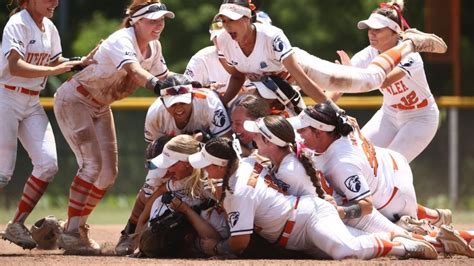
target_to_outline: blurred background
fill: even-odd
[[[460,108],[458,103],[448,107],[441,107],[440,125],[437,135],[427,149],[411,163],[414,174],[414,180],[419,202],[431,207],[454,207],[465,210],[474,210],[474,142],[470,139],[474,134],[474,109],[468,104]],[[367,18],[380,2],[371,0],[263,0],[253,2],[271,16],[274,25],[283,29],[293,46],[299,47],[321,58],[331,61],[337,59],[336,50],[345,50],[350,56],[368,45],[367,31],[356,29],[357,22]],[[449,52],[444,55],[423,55],[427,77],[434,96],[463,96],[467,98],[474,95],[474,35],[472,12],[474,8],[474,1],[464,0],[406,0],[404,15],[411,27],[440,35],[448,42]],[[105,38],[120,27],[129,0],[61,0],[53,19],[61,35],[64,57],[84,55],[94,47],[100,39]],[[165,29],[161,36],[164,56],[171,71],[182,73],[190,57],[202,48],[210,45],[208,29],[210,22],[217,12],[221,0],[169,0],[164,2],[177,16],[172,20],[167,19]],[[143,126],[147,108],[125,109],[115,108],[114,113],[119,144],[119,174],[115,185],[101,205],[115,207],[119,209],[130,209],[135,196],[145,178]],[[59,171],[39,205],[40,209],[61,208],[65,216],[69,186],[77,169],[75,158],[60,132],[52,111],[48,107],[47,112],[56,135],[59,164]],[[28,156],[20,145],[15,172],[11,182],[0,194],[0,224],[6,220],[5,211],[15,208],[24,184],[32,168]],[[363,125],[377,110],[371,107],[353,109],[349,106],[343,107]],[[41,93],[42,97],[52,97],[55,91],[68,75],[49,78],[48,87]],[[7,0],[0,0],[0,25],[2,29],[8,19],[9,9]],[[141,88],[133,96],[155,97],[150,93]],[[449,182],[449,176],[458,180],[458,187]],[[457,155],[454,165],[449,166],[449,159]],[[455,154],[449,155],[450,148],[456,147]],[[381,95],[377,90],[367,96]],[[458,143],[453,142],[453,137],[458,137]]]

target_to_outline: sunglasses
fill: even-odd
[[[176,86],[170,87],[163,89],[160,90],[160,96],[174,96],[186,94],[192,92],[192,85],[178,85]]]
[[[137,11],[136,13],[131,16],[131,18],[134,18],[142,16],[147,14],[156,12],[161,11],[167,11],[166,5],[162,3],[153,3],[146,9],[142,8]]]

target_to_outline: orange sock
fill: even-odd
[[[431,221],[435,221],[439,220],[439,218],[438,213],[434,210],[427,208],[419,204],[418,203],[417,213],[418,219],[426,219]],[[427,213],[429,212],[434,214],[435,212],[436,214],[436,216],[434,216]]]
[[[79,227],[79,219],[78,219],[81,215],[85,207],[88,197],[93,186],[93,184],[86,181],[82,179],[78,176],[75,176],[70,188],[69,200],[68,213],[68,221],[66,231],[72,231]]]
[[[24,223],[24,222],[44,193],[49,183],[42,180],[34,176],[30,176],[26,183],[24,187],[23,194],[18,206],[17,211],[14,217],[13,222],[17,222]]]

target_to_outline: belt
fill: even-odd
[[[76,87],[77,92],[78,92],[85,97],[91,100],[95,103],[101,105],[102,105],[101,103],[94,99],[88,91],[81,85],[77,86],[79,87]]]
[[[297,208],[299,203],[300,197],[297,197],[296,200],[294,207],[291,211],[290,216],[287,221],[285,225],[281,235],[277,241],[277,242],[279,246],[284,248],[287,244],[290,236],[293,230],[295,223],[297,212]]]
[[[396,109],[403,110],[407,110],[418,109],[426,107],[428,104],[428,99],[426,99],[421,102],[421,103],[415,105],[411,105],[395,104],[390,106],[394,108]]]
[[[32,90],[22,87],[17,87],[8,85],[4,85],[5,89],[6,89],[19,92],[23,94],[25,94],[31,96],[36,96],[40,94],[40,91],[36,91]]]

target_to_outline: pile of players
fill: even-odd
[[[444,53],[448,47],[439,37],[411,29],[403,16],[403,1],[384,3],[366,19],[357,23],[360,29],[368,29],[370,45],[350,59],[342,50],[340,64],[328,62],[292,46],[282,30],[272,25],[269,17],[247,0],[224,0],[212,24],[210,32],[213,45],[200,50],[190,61],[184,75],[169,72],[163,57],[159,40],[166,18],[176,17],[161,1],[133,1],[128,8],[122,28],[111,35],[86,57],[69,59],[62,57],[57,31],[50,19],[58,1],[18,0],[18,6],[4,30],[0,97],[1,117],[5,124],[0,142],[1,154],[0,183],[4,188],[12,176],[16,153],[16,139],[20,139],[32,159],[34,170],[27,182],[16,215],[7,226],[1,237],[29,250],[44,242],[45,232],[36,236],[44,222],[33,225],[33,235],[23,224],[58,169],[53,132],[37,97],[47,76],[63,73],[79,66],[82,70],[63,83],[55,95],[54,112],[61,131],[75,155],[79,166],[70,188],[67,220],[53,241],[69,254],[101,254],[101,246],[89,236],[88,217],[113,184],[117,174],[117,143],[110,104],[131,94],[141,86],[153,91],[159,96],[146,112],[145,139],[149,144],[146,152],[148,173],[115,250],[115,254],[157,257],[276,257],[352,258],[369,259],[384,256],[408,258],[437,259],[438,253],[474,256],[471,244],[474,232],[456,230],[450,226],[452,213],[448,210],[428,208],[417,204],[409,163],[426,148],[436,132],[439,112],[428,86],[419,52]],[[358,93],[378,89],[384,94],[384,105],[363,128],[333,102],[344,93]],[[300,90],[317,102],[315,106],[305,107]],[[49,37],[41,46],[30,40]]]

